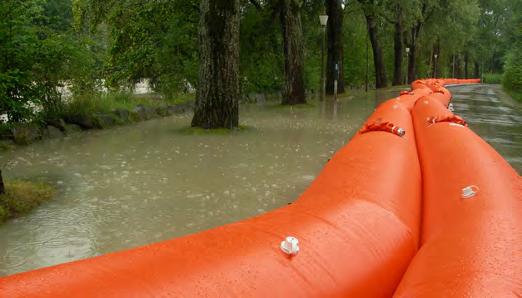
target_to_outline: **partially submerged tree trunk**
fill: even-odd
[[[464,78],[462,76],[461,57],[460,52],[456,57],[455,70],[456,74],[456,78],[460,79]]]
[[[431,57],[433,67],[432,68],[432,78],[441,77],[440,72],[439,64],[440,56],[440,41],[437,39],[436,43],[433,46],[433,53]],[[437,55],[437,57],[434,56]]]
[[[464,55],[464,76],[466,79],[469,78],[469,53],[466,51]]]
[[[239,0],[202,0],[200,6],[201,14],[199,28],[200,65],[199,70],[199,82],[197,90],[195,113],[192,122],[192,126],[208,129],[217,128],[231,128],[238,127],[239,121],[239,99],[240,95],[239,78],[239,32],[240,10]]]
[[[302,2],[299,0],[283,0],[280,15],[284,49],[284,61],[285,83],[282,104],[287,105],[301,104],[306,103],[304,80],[304,46],[300,12]]]
[[[365,13],[367,24],[368,32],[372,47],[374,60],[375,70],[376,84],[376,88],[383,88],[387,86],[387,80],[385,67],[383,54],[382,49],[377,36],[377,23],[374,15]]]
[[[418,24],[410,29],[410,40],[408,44],[408,45],[410,49],[408,56],[408,83],[410,83],[416,80],[416,55],[417,41],[420,31],[422,27],[422,23],[418,23]]]
[[[326,0],[326,12],[329,17],[327,30],[328,42],[328,55],[327,60],[326,83],[326,94],[334,94],[334,81],[338,79],[337,89],[338,93],[344,93],[345,89],[344,76],[343,49],[343,34],[342,30],[343,24],[343,8],[342,10],[341,0]],[[338,69],[336,71],[336,64]]]
[[[2,171],[0,169],[0,195],[5,194],[5,188],[3,179],[2,175]]]
[[[481,77],[481,73],[479,72],[481,72],[479,63],[475,61],[474,64],[474,78],[479,78]]]

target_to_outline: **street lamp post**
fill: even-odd
[[[438,62],[437,64],[438,60],[438,54],[435,54],[434,57],[435,58],[434,61],[434,78],[437,78],[437,68],[438,64],[437,66]]]
[[[405,81],[406,86],[409,82],[408,81],[408,68],[410,48],[408,47],[405,48],[406,56],[406,63],[405,80]]]
[[[325,99],[325,89],[326,85],[325,70],[325,61],[324,57],[326,38],[326,28],[328,21],[329,16],[324,13],[323,14],[319,16],[321,27],[322,25],[323,32],[322,41],[321,62],[321,92],[320,99],[321,101]]]

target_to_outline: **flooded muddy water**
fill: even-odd
[[[397,95],[398,89],[371,93],[352,93],[338,101],[314,102],[304,107],[281,107],[276,103],[241,105],[240,121],[247,129],[233,133],[191,134],[185,129],[190,123],[191,115],[175,116],[102,131],[91,131],[72,135],[62,139],[49,140],[1,154],[0,164],[6,177],[46,181],[56,186],[57,196],[27,215],[0,226],[0,276],[85,258],[181,236],[253,216],[285,205],[295,200],[317,175],[333,153],[349,140],[379,102]],[[497,98],[497,92],[488,87],[467,86],[451,88],[456,98],[455,107],[470,123],[472,128],[488,140],[520,171],[522,164],[521,113],[519,107],[510,105]]]
[[[29,214],[0,226],[0,276],[98,255],[184,235],[242,219],[274,209],[294,201],[316,176],[333,153],[347,142],[373,110],[378,102],[397,94],[397,90],[377,93],[353,93],[335,103],[331,101],[315,102],[303,107],[280,107],[278,103],[246,104],[241,107],[240,120],[245,129],[234,133],[189,134],[185,128],[190,124],[191,115],[175,116],[102,131],[90,131],[69,136],[63,139],[49,140],[1,154],[0,160],[5,177],[47,181],[57,187],[58,195]]]

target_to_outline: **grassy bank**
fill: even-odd
[[[65,101],[55,103],[51,109],[45,109],[36,115],[32,121],[9,123],[0,123],[0,150],[5,150],[11,148],[13,144],[20,145],[27,145],[42,139],[60,137],[67,134],[83,130],[109,128],[114,126],[143,121],[183,113],[192,109],[194,94],[184,94],[171,98],[151,94],[145,95],[134,95],[127,93],[115,93],[101,94],[97,93],[83,96],[78,96]]]
[[[487,73],[483,74],[483,83],[492,84],[502,84],[503,76],[503,74],[495,73]]]
[[[165,98],[155,95],[133,95],[126,93],[110,93],[108,94],[103,94],[80,96],[73,99],[64,107],[60,116],[65,117],[69,115],[103,113],[108,113],[117,109],[131,110],[138,106],[142,106],[156,108],[164,106],[184,104],[190,101],[194,100],[194,95],[189,94],[179,96],[175,98]]]
[[[43,202],[52,198],[54,194],[54,189],[49,185],[41,183],[36,183],[25,181],[17,181],[6,182],[6,193],[0,196],[0,223],[12,218],[22,215],[32,210]]]

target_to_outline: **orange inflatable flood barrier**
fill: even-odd
[[[438,166],[432,166],[426,174],[421,174],[420,155],[423,169],[427,171],[425,158],[442,154],[441,150],[429,148],[429,136],[415,132],[411,114],[425,104],[420,101],[427,99],[445,110],[451,95],[442,86],[451,80],[425,80],[412,83],[413,90],[401,92],[400,96],[381,104],[349,143],[337,152],[307,190],[292,204],[256,217],[191,235],[125,251],[0,278],[0,297],[139,297],[162,296],[185,297],[278,297],[291,295],[297,297],[390,297],[394,294],[405,297],[420,297],[415,290],[419,283],[437,284],[439,277],[422,275],[433,267],[442,266],[456,251],[449,249],[435,259],[422,262],[424,246],[437,240],[439,233],[444,233],[451,225],[443,219],[446,215],[437,215],[437,201],[422,207],[422,195],[435,188],[434,179],[445,179],[447,172],[439,172]],[[507,200],[495,209],[502,213],[509,204],[517,208],[511,200],[513,194],[504,188]],[[465,227],[487,226],[482,217],[473,217],[470,211],[469,221],[480,218],[481,222],[466,223]],[[505,174],[497,179],[512,178],[490,187],[505,186],[513,182],[512,174]],[[437,146],[449,146],[456,142],[451,137],[438,140]],[[498,224],[498,231],[504,233],[517,219],[512,218],[510,223]],[[476,185],[480,187],[480,195],[490,194],[487,186],[474,179]],[[432,122],[448,118],[428,113]],[[499,173],[507,171],[497,155]],[[460,238],[451,238],[446,245],[458,244]],[[429,226],[421,228],[421,211],[427,217],[422,222]],[[448,185],[435,190],[453,191]],[[421,254],[415,256],[422,243]],[[428,216],[428,206],[434,213]],[[416,141],[416,136],[422,138],[422,142]],[[417,152],[418,148],[429,152]],[[428,174],[424,182],[420,178]],[[459,223],[457,218],[450,223]],[[449,83],[463,83],[456,80]],[[476,169],[467,165],[466,169]],[[448,179],[456,178],[451,174]]]
[[[430,94],[429,89],[406,93],[381,105],[348,144],[335,154],[309,188],[291,205],[247,220],[176,239],[121,252],[0,278],[0,294],[9,297],[67,297],[96,296],[100,297],[155,296],[195,297],[203,296],[218,297],[278,297],[292,295],[299,297],[391,297],[418,248],[420,223],[421,179],[410,109],[418,98]],[[288,235],[296,238],[287,240]]]
[[[423,215],[421,247],[394,296],[398,297],[522,297],[522,180],[516,172],[495,150],[468,128],[464,120],[446,109],[448,101],[433,94],[418,100],[413,110],[414,123],[423,176]]]

